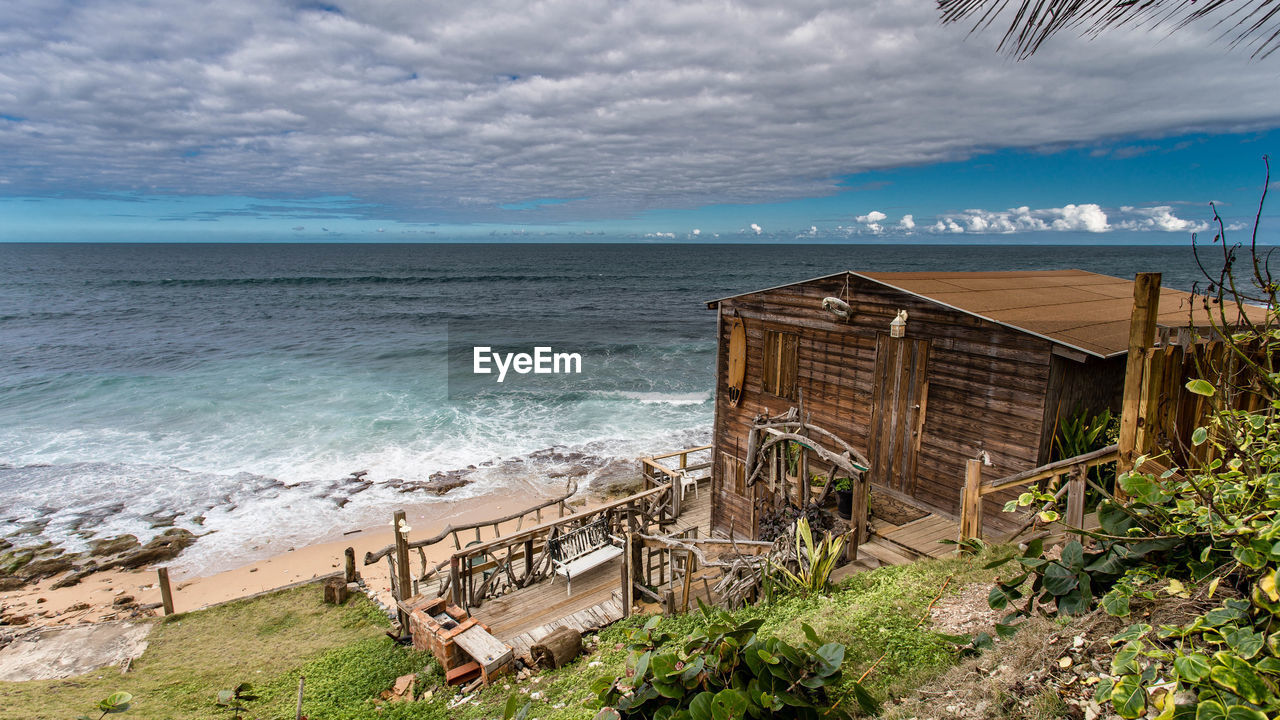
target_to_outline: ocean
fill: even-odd
[[[713,412],[715,316],[705,301],[845,270],[981,270],[1077,268],[1126,277],[1138,271],[1163,271],[1166,286],[1188,289],[1200,276],[1189,245],[1126,247],[1070,246],[491,244],[338,245],[330,244],[0,244],[0,534],[21,545],[48,541],[78,551],[93,539],[133,532],[145,541],[171,523],[205,535],[177,563],[188,572],[210,573],[259,556],[384,521],[394,506],[485,494],[519,483],[551,495],[576,475],[587,483],[634,466],[633,458],[708,441]],[[475,345],[511,353],[542,346],[581,356],[581,373],[476,375],[472,368]],[[472,483],[440,498],[402,489],[442,473],[464,477]],[[353,471],[369,471],[363,483],[350,480]]]

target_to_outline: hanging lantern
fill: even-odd
[[[904,310],[900,310],[895,318],[890,324],[890,336],[893,338],[901,338],[905,336],[906,321],[909,314]]]

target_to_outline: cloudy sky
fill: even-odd
[[[1213,200],[1229,226],[1242,227],[1255,213],[1266,153],[1280,154],[1280,53],[1265,61],[1227,48],[1213,28],[1116,32],[1091,40],[1060,36],[1029,61],[1015,62],[994,52],[1000,34],[940,25],[932,0],[426,2],[222,0],[217,2],[7,0],[0,28],[0,240],[438,240],[451,238],[764,239],[1075,242],[1180,242],[1207,227]]]

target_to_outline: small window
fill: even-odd
[[[724,463],[724,472],[725,486],[732,489],[732,492],[740,496],[746,496],[745,462],[732,455],[722,452],[722,459]]]
[[[795,400],[798,374],[798,334],[767,330],[765,336],[762,386],[764,391],[788,400]]]

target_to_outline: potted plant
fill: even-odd
[[[852,508],[852,495],[853,487],[852,480],[848,477],[836,477],[833,482],[832,490],[836,492],[837,506],[837,513],[840,518],[847,520],[851,518]]]

